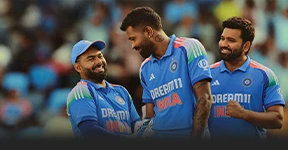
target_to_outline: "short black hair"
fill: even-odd
[[[142,6],[144,7],[137,7],[135,8],[129,13],[127,15],[124,19],[120,27],[120,28],[122,31],[126,31],[129,26],[132,26],[133,28],[140,27],[150,26],[154,29],[160,31],[158,30],[162,29],[161,17],[151,8],[146,6]]]
[[[222,26],[223,30],[225,28],[237,29],[241,30],[241,37],[244,44],[247,40],[248,41],[251,43],[250,47],[251,46],[254,39],[255,35],[255,31],[254,26],[253,26],[251,21],[243,17],[239,17],[235,16],[227,19],[222,22]],[[249,52],[248,50],[247,54]]]

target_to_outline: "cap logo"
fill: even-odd
[[[83,40],[82,43],[85,44],[90,44],[92,42],[85,40]]]

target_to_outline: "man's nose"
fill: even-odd
[[[228,47],[228,45],[227,40],[221,40],[219,43],[220,46],[223,47]]]

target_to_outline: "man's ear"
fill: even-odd
[[[145,33],[148,38],[149,38],[153,37],[154,31],[152,27],[150,26],[146,26],[145,29]]]
[[[248,51],[249,51],[250,45],[251,47],[251,42],[250,41],[246,41],[244,44],[243,48],[245,53]]]
[[[80,64],[76,62],[73,66],[75,70],[79,73],[82,71]]]

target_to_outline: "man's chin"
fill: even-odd
[[[105,79],[107,75],[107,72],[105,71],[101,72],[103,73],[97,73],[93,72],[93,74],[88,75],[91,76],[89,77],[98,81],[101,81]]]
[[[229,60],[229,55],[228,54],[224,54],[220,53],[220,55],[221,59],[225,60]]]
[[[100,75],[96,76],[95,75],[94,79],[100,82],[106,79],[106,76],[98,76]]]
[[[151,55],[143,54],[140,53],[143,58],[147,58]]]

